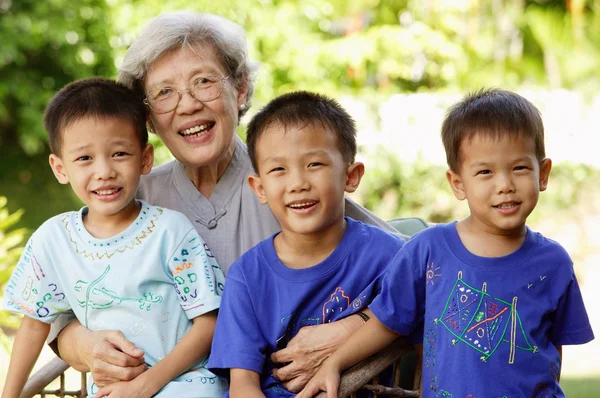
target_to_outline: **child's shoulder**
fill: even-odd
[[[535,232],[528,227],[526,232],[531,235],[531,239],[536,243],[538,249],[535,251],[535,256],[547,258],[551,259],[555,262],[560,262],[562,263],[567,262],[571,263],[572,261],[566,249],[558,242],[552,239],[545,236],[539,232]]]
[[[36,230],[33,235],[41,236],[49,235],[51,236],[56,233],[57,230],[62,230],[69,229],[69,225],[74,223],[78,212],[76,211],[69,211],[67,212],[61,213],[50,218],[43,222]]]
[[[375,242],[381,242],[381,244],[388,244],[400,246],[404,243],[404,240],[399,236],[383,229],[375,225],[368,224],[350,217],[346,217],[348,224],[347,231],[351,236],[359,239],[363,242],[366,240],[371,240]]]
[[[160,206],[155,206],[151,205],[144,201],[138,199],[138,201],[142,203],[142,212],[148,214],[142,214],[148,216],[151,220],[154,219],[158,220],[159,219],[169,227],[176,226],[189,228],[193,228],[193,226],[189,219],[181,212],[164,207]]]

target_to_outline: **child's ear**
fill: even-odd
[[[466,199],[466,196],[463,183],[460,175],[449,169],[446,173],[446,177],[455,196],[458,200],[462,200]]]
[[[59,183],[64,184],[68,184],[69,180],[63,163],[61,159],[55,154],[51,154],[49,157],[49,163],[55,176]]]
[[[151,170],[153,165],[154,157],[154,149],[152,145],[153,144],[147,144],[143,149],[142,151],[141,174],[148,174]]]
[[[545,191],[547,188],[549,177],[551,170],[552,166],[552,162],[550,158],[545,158],[540,164],[539,187],[540,191]]]
[[[361,180],[364,174],[365,170],[364,164],[360,162],[356,162],[351,164],[347,167],[346,176],[347,174],[346,180],[345,191],[349,193],[355,192],[358,187]]]
[[[248,183],[250,187],[254,193],[257,197],[261,204],[268,204],[267,199],[264,190],[261,179],[258,175],[256,175],[252,174],[248,176]]]

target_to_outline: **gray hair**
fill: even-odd
[[[142,32],[140,37],[134,41],[125,54],[122,65],[119,69],[119,81],[135,91],[141,98],[145,97],[144,82],[151,65],[164,54],[185,46],[210,45],[214,48],[218,58],[231,76],[236,88],[247,84],[247,96],[244,110],[239,111],[238,117],[241,118],[250,108],[254,87],[254,74],[258,67],[257,63],[249,60],[245,32],[241,26],[225,18],[212,14],[181,11],[180,12],[166,13],[160,15],[149,22]]]

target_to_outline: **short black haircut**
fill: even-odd
[[[247,130],[247,145],[249,156],[255,171],[258,172],[256,144],[261,135],[271,126],[275,124],[281,125],[285,131],[294,126],[305,126],[313,124],[319,124],[332,130],[336,137],[338,148],[344,160],[348,163],[354,163],[357,150],[356,137],[356,127],[353,119],[338,102],[324,95],[303,91],[299,91],[282,95],[274,99],[261,109],[250,121]]]
[[[544,127],[540,112],[532,103],[520,95],[513,92],[497,89],[482,89],[467,95],[459,102],[450,108],[442,125],[441,134],[446,154],[448,165],[452,171],[458,172],[460,167],[460,153],[461,145],[479,134],[495,139],[505,136],[514,137],[519,137],[533,140],[537,159],[540,163],[545,157],[544,136]]]
[[[100,77],[93,77],[74,81],[65,86],[55,95],[46,108],[44,116],[44,125],[49,137],[50,151],[60,157],[63,131],[73,123],[83,118],[88,117],[101,119],[112,118],[117,118],[130,121],[133,125],[142,147],[148,143],[148,134],[146,126],[147,110],[142,100],[131,90],[124,85],[113,80]]]

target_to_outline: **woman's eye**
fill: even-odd
[[[156,90],[152,96],[154,99],[158,99],[167,97],[171,95],[174,91],[174,90],[168,87],[164,87],[166,88],[163,88]]]

